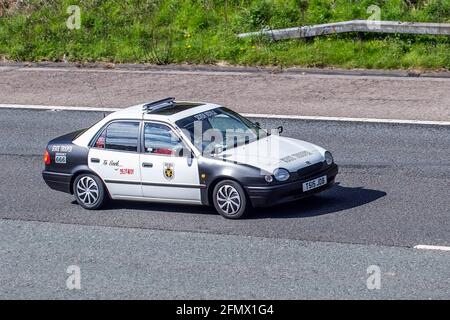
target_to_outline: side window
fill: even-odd
[[[137,152],[138,146],[139,126],[139,122],[113,122],[101,133],[94,145],[97,148],[108,149],[113,150],[128,151]]]
[[[97,149],[98,148],[104,149],[105,147],[106,130],[105,128],[98,138],[94,145]]]
[[[152,123],[145,123],[144,130],[144,138],[145,154],[155,154],[175,156],[183,156],[185,147],[183,143],[177,135],[167,126],[162,124]]]

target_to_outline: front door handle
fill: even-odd
[[[96,158],[91,158],[91,162],[94,163],[100,163],[100,159]]]
[[[142,166],[145,168],[151,168],[154,166],[152,165],[154,164],[145,162],[141,164],[143,165]]]

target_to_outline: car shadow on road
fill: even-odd
[[[346,187],[337,183],[332,188],[317,195],[313,196],[293,202],[268,208],[256,208],[251,210],[248,219],[263,219],[270,218],[274,219],[287,218],[302,218],[311,217],[335,213],[346,210],[365,205],[385,196],[387,192],[360,187]],[[213,207],[155,203],[124,201],[111,201],[103,210],[131,209],[131,210],[154,211],[173,213],[204,214],[217,214]]]
[[[385,196],[387,193],[379,190],[367,189],[363,187],[348,187],[340,185],[340,183],[336,183],[333,187],[323,192],[313,196],[293,202],[272,207],[260,209],[254,209],[249,218],[253,219],[270,218],[306,218],[335,213],[365,205]]]
[[[197,205],[174,204],[153,202],[139,201],[115,200],[110,201],[100,210],[119,210],[123,209],[132,210],[136,210],[152,212],[152,211],[159,212],[176,213],[199,214],[218,214],[213,207]]]

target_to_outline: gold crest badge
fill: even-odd
[[[164,163],[163,169],[163,173],[164,177],[168,180],[172,180],[174,176],[174,164],[172,163]]]

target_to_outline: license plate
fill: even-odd
[[[320,187],[327,184],[327,176],[323,176],[313,180],[303,183],[303,192],[309,191]]]

